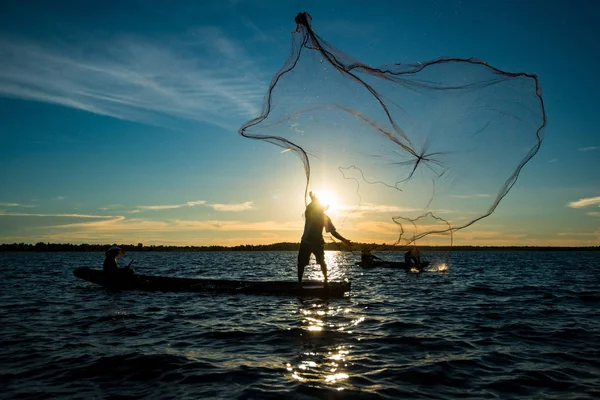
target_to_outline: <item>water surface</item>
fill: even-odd
[[[361,270],[352,253],[327,252],[332,279],[350,278],[353,290],[348,298],[327,300],[286,297],[193,293],[112,292],[73,277],[74,267],[102,265],[103,253],[0,253],[0,398],[190,398],[407,398],[449,399],[456,398],[585,399],[600,398],[600,252],[454,252],[446,266],[438,265],[420,274],[388,269]],[[138,273],[172,276],[262,280],[295,280],[295,252],[150,253],[133,251],[119,261],[124,265],[134,258]],[[382,253],[383,259],[400,259],[401,253]],[[321,278],[318,266],[304,278]],[[441,255],[431,254],[429,258],[443,261]]]

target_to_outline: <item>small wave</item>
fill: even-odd
[[[107,315],[101,316],[96,319],[96,322],[117,321],[118,320],[133,320],[142,319],[143,317],[134,314],[130,314],[116,313],[117,314]]]
[[[149,354],[129,353],[129,354],[101,357],[94,360],[81,368],[73,369],[68,371],[68,377],[71,379],[88,379],[101,380],[110,379],[140,381],[148,381],[161,378],[167,371],[176,371],[184,367],[202,370],[212,370],[217,368],[208,362],[192,361],[182,356],[163,354]]]
[[[580,294],[579,297],[583,302],[595,303],[600,302],[600,295],[594,294]]]

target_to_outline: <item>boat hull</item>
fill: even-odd
[[[374,262],[367,264],[361,262],[357,263],[357,265],[367,269],[372,268],[387,268],[398,269],[409,270],[413,268],[413,264],[408,264],[404,262],[384,261],[374,261]],[[421,270],[429,265],[429,262],[421,262],[419,270]]]
[[[74,270],[72,274],[81,279],[113,290],[133,290],[171,292],[208,292],[267,295],[332,298],[333,297],[344,297],[350,290],[350,282],[331,282],[325,287],[321,281],[303,281],[302,286],[296,281],[253,281],[231,280],[201,279],[189,278],[167,277],[135,274],[122,276],[117,279],[111,279],[101,270],[82,267]]]

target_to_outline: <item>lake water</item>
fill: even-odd
[[[72,269],[82,266],[102,266],[103,253],[0,253],[0,398],[125,398],[176,399],[348,398],[473,399],[600,399],[600,252],[453,252],[447,263],[420,274],[388,269],[363,270],[353,265],[356,260],[352,253],[327,252],[332,279],[349,278],[353,284],[350,296],[343,299],[321,300],[290,297],[189,293],[112,292],[73,277]],[[130,252],[119,261],[124,266],[133,258],[138,273],[169,276],[285,280],[295,280],[295,252],[156,253]],[[381,253],[383,259],[400,259],[401,253]],[[318,266],[304,278],[322,278]],[[442,255],[431,253],[423,258],[443,260]]]

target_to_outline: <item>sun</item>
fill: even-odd
[[[315,190],[313,192],[323,205],[329,206],[329,212],[334,212],[339,208],[339,203],[336,195],[332,191],[326,190]]]

